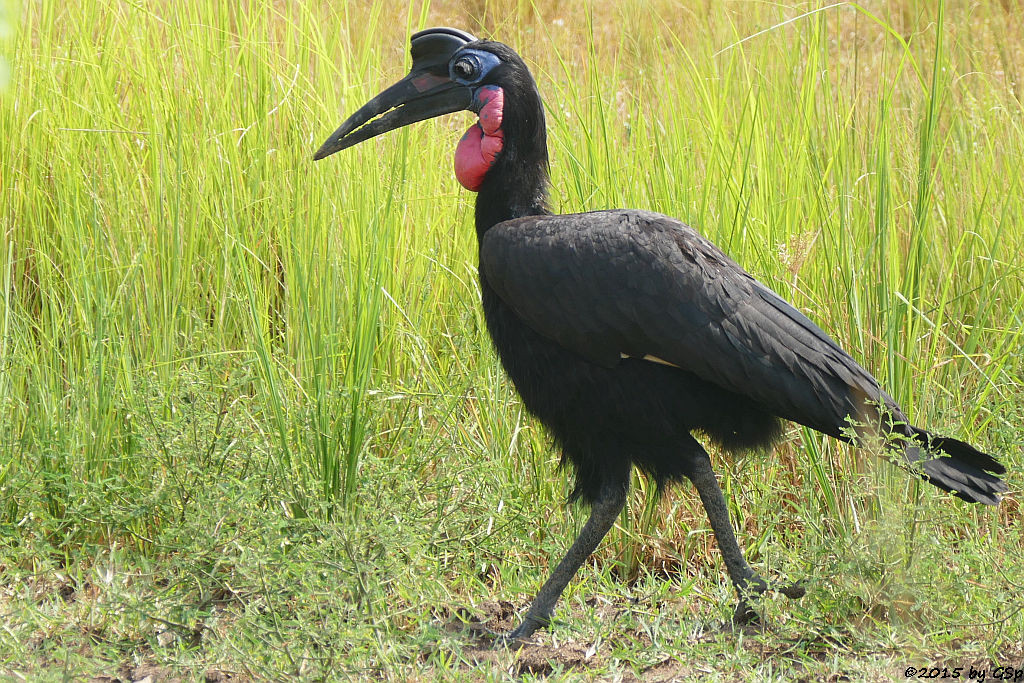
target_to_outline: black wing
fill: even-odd
[[[480,247],[480,271],[497,294],[534,330],[593,362],[611,368],[620,362],[623,354],[634,357],[655,356],[733,392],[750,397],[772,413],[838,437],[848,417],[871,420],[870,404],[885,403],[898,421],[904,419],[892,399],[880,389],[876,380],[802,313],[761,284],[696,231],[673,218],[649,212],[619,210],[570,215],[525,217],[501,223],[486,231]]]

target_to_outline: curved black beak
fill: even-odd
[[[454,54],[465,45],[476,40],[471,34],[452,28],[435,28],[418,32],[411,37],[412,69],[408,75],[373,98],[346,120],[323,144],[314,156],[314,160],[319,160],[373,137],[409,124],[469,108],[473,99],[472,89],[450,80],[448,64]]]

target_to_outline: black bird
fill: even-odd
[[[929,482],[967,501],[996,505],[1007,488],[997,475],[1006,472],[996,459],[957,439],[936,436],[912,425],[879,383],[808,318],[752,277],[714,245],[677,219],[641,210],[617,210],[553,216],[546,205],[549,180],[544,110],[535,82],[521,58],[508,46],[447,27],[416,32],[411,39],[412,69],[406,77],[376,96],[341,125],[314,155],[317,160],[390,130],[450,112],[470,110],[480,117],[460,141],[455,155],[456,177],[477,194],[475,221],[479,245],[479,276],[486,323],[501,362],[529,411],[547,426],[575,471],[574,497],[591,504],[591,514],[582,531],[539,592],[521,623],[505,640],[523,639],[548,622],[566,585],[609,530],[624,506],[632,465],[650,474],[660,486],[686,478],[696,486],[738,595],[737,620],[755,618],[747,597],[774,589],[794,598],[804,594],[800,585],[773,587],[747,564],[736,541],[709,456],[692,432],[701,433],[726,451],[766,447],[780,437],[782,419],[800,423],[838,439],[859,442],[877,433],[896,457]]]

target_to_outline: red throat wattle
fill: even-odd
[[[458,180],[464,187],[472,191],[478,191],[485,177],[503,147],[503,132],[501,128],[503,112],[503,91],[499,86],[485,85],[478,90],[475,98],[479,106],[479,121],[466,132],[460,141],[455,152],[455,173]]]

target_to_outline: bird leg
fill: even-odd
[[[706,453],[702,448],[688,475],[696,488],[707,514],[730,577],[736,588],[739,600],[733,619],[735,623],[743,624],[758,620],[758,616],[747,601],[751,594],[759,595],[769,590],[774,590],[792,598],[802,597],[806,590],[800,585],[772,586],[752,569],[746,561],[738,544],[729,519],[726,501]]]
[[[576,539],[536,596],[523,620],[517,628],[499,637],[495,643],[496,646],[507,645],[529,638],[537,629],[548,624],[558,600],[569,582],[611,528],[625,505],[628,484],[621,482],[603,484],[598,499],[593,502],[590,517]]]

